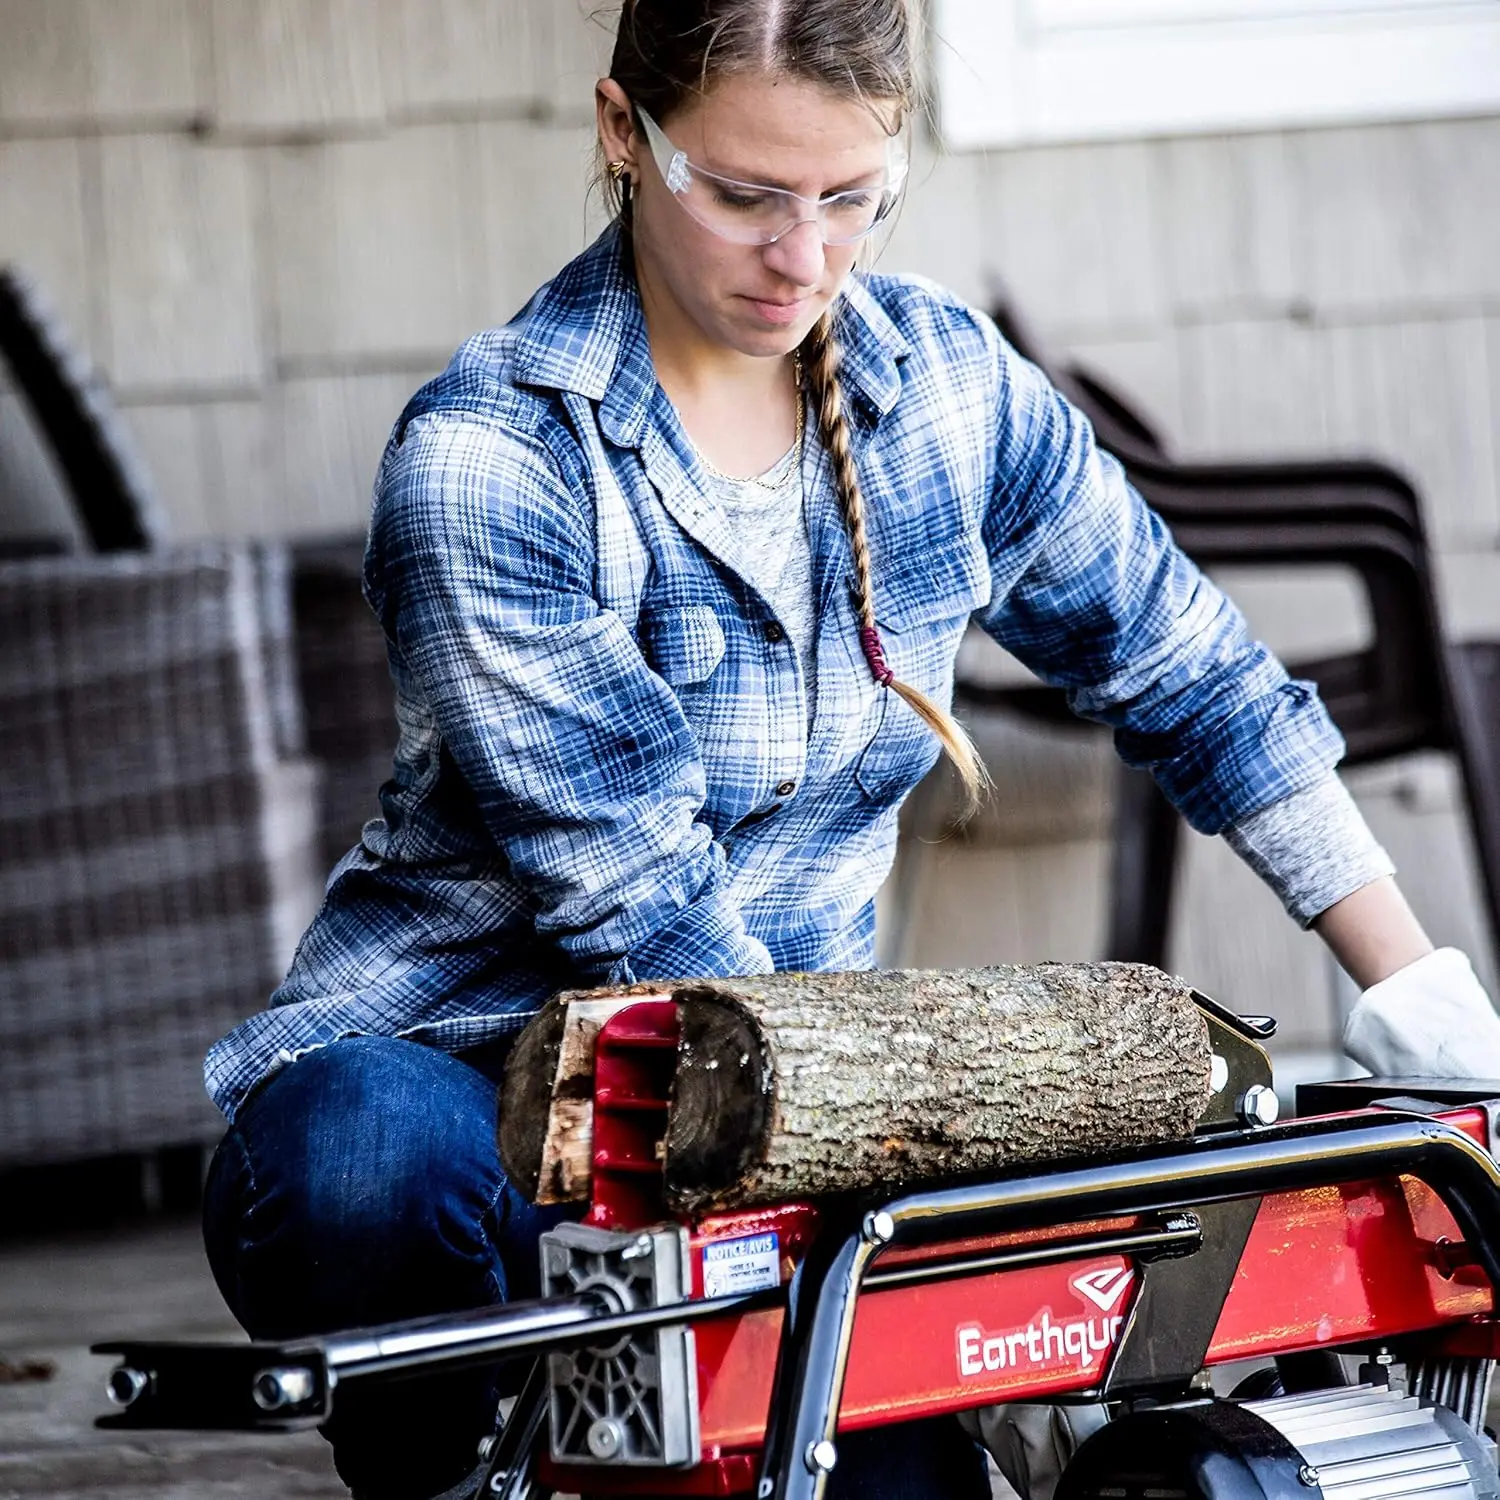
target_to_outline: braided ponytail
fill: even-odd
[[[833,329],[831,313],[822,315],[803,344],[803,364],[808,393],[815,407],[819,437],[832,463],[835,489],[848,533],[855,573],[855,604],[860,623],[859,635],[862,651],[877,683],[899,695],[937,737],[959,778],[964,792],[963,817],[972,816],[991,784],[989,775],[969,735],[953,716],[915,688],[898,680],[886,661],[875,617],[872,568],[863,496],[854,459],[840,376],[842,353]]]

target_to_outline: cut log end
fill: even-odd
[[[525,1027],[511,1049],[504,1070],[497,1140],[501,1164],[512,1184],[529,1201],[537,1201],[541,1168],[548,1131],[562,1039],[567,1019],[567,1005],[552,1001]]]
[[[731,993],[686,987],[677,993],[681,1003],[681,1031],[664,1158],[670,1180],[689,1194],[694,1185],[711,1184],[723,1191],[748,1176],[763,1152],[774,1118],[774,1072],[765,1039],[754,1017]]]

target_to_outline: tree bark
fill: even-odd
[[[682,1035],[664,1149],[665,1194],[672,1208],[694,1213],[1011,1168],[1186,1137],[1210,1098],[1207,1030],[1187,984],[1143,965],[1082,964],[1001,967],[966,971],[878,971],[779,975],[662,985],[680,1005]],[[507,1071],[501,1134],[543,1161],[560,1155],[512,1117],[537,1101],[524,1036]],[[586,1197],[574,1152],[565,1192]],[[527,1164],[504,1151],[507,1168],[524,1190]],[[533,1025],[555,1037],[563,1028],[545,1012]],[[589,992],[591,1002],[620,992]]]

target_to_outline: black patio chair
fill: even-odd
[[[1120,460],[1133,484],[1171,527],[1181,547],[1201,565],[1285,567],[1335,563],[1355,572],[1368,598],[1374,638],[1365,649],[1288,665],[1293,675],[1314,681],[1348,744],[1347,766],[1373,763],[1426,748],[1456,753],[1468,805],[1492,937],[1500,938],[1500,643],[1453,644],[1443,634],[1419,498],[1410,483],[1388,465],[1369,461],[1203,463],[1174,460],[1154,425],[1107,382],[1076,365],[1052,362],[1012,308],[1001,305],[994,318],[1018,352],[1035,362],[1090,419],[1102,445]],[[1121,767],[1117,774],[1107,953],[1113,959],[1166,964],[1180,819],[1148,774]],[[1062,693],[1042,687],[996,688],[960,679],[955,692],[960,705],[1006,708],[1056,724],[1071,719]]]

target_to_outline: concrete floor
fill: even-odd
[[[0,1384],[0,1500],[77,1500],[103,1496],[113,1500],[331,1500],[348,1495],[334,1473],[327,1447],[315,1433],[275,1436],[185,1433],[122,1434],[95,1430],[92,1420],[109,1409],[102,1390],[111,1362],[86,1353],[90,1343],[116,1337],[238,1337],[209,1274],[195,1223],[185,1223],[0,1246],[0,1359],[13,1366],[40,1359],[56,1366],[51,1379]]]

